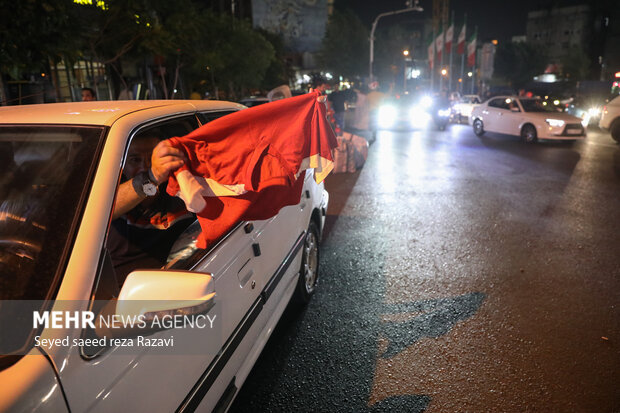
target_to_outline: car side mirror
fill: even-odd
[[[107,311],[119,318],[139,318],[145,320],[161,319],[165,316],[173,316],[178,315],[189,316],[205,313],[214,306],[216,294],[212,274],[181,271],[157,270],[137,270],[128,275],[122,287],[114,308],[108,307]],[[118,328],[114,329],[98,329],[97,335],[101,337],[105,335],[117,337],[154,332],[154,330],[137,330],[133,328]]]

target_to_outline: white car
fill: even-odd
[[[456,119],[459,124],[462,120],[469,121],[473,108],[477,106],[481,103],[481,98],[477,95],[465,95],[460,98],[458,102],[453,105],[453,113]]]
[[[521,136],[525,142],[533,143],[540,139],[570,140],[585,139],[586,135],[585,126],[580,118],[549,108],[541,100],[533,98],[524,98],[512,96],[498,96],[490,99],[476,107],[472,110],[471,119],[474,132],[478,137],[487,132],[493,132],[517,136]]]
[[[603,107],[599,123],[599,127],[605,130],[610,132],[612,137],[615,141],[620,143],[620,96],[617,96]]]
[[[299,204],[283,208],[271,219],[239,223],[207,250],[195,248],[199,225],[195,221],[178,237],[163,268],[146,268],[133,271],[119,286],[106,242],[111,221],[111,213],[130,141],[139,133],[152,130],[162,138],[182,136],[206,122],[244,108],[236,103],[186,100],[65,103],[0,108],[0,314],[0,411],[25,412],[117,412],[226,411],[243,383],[292,297],[303,303],[314,293],[318,275],[319,244],[328,202],[328,193],[312,179],[312,170],[307,171]],[[140,326],[114,323],[138,311],[149,324],[145,334]],[[94,331],[88,322],[92,316],[112,322],[106,342],[101,341],[103,329]],[[30,313],[20,313],[20,305],[26,305]],[[155,325],[154,320],[169,322]]]

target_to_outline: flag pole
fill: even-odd
[[[441,40],[441,57],[439,67],[439,90],[440,94],[443,88],[443,76],[441,72],[443,64],[445,52],[445,45],[444,38],[445,40],[445,35],[443,31],[443,29],[444,31],[443,24],[442,25],[439,36],[441,37],[440,42]]]
[[[451,16],[451,20],[449,28],[451,27],[452,29],[451,34],[452,38],[450,40],[450,54],[449,58],[448,87],[448,91],[452,93],[452,79],[453,75],[452,68],[453,57],[454,41],[454,11],[452,11]]]
[[[460,87],[461,91],[464,95],[465,89],[464,87],[465,83],[464,70],[464,66],[466,51],[466,40],[467,42],[466,32],[465,32],[463,53],[461,55],[461,66],[460,77],[462,81]],[[467,12],[464,15],[464,20],[463,25],[466,31]],[[463,28],[460,29],[463,30]],[[460,33],[459,36],[460,38]],[[458,48],[458,43],[457,46]]]
[[[474,90],[476,75],[477,57],[477,52],[476,54],[477,48],[477,34],[478,26],[475,26],[475,30],[474,39],[475,43],[474,56],[474,64],[472,68],[472,77],[471,94],[474,94]]]
[[[435,62],[436,64],[435,53],[435,30],[433,27],[433,33],[431,41],[432,55],[433,55],[432,59],[432,63],[430,68],[431,80],[430,88],[431,92],[433,91],[434,87],[434,74],[436,67]]]

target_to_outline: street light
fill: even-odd
[[[412,11],[422,12],[423,8],[418,5],[419,0],[414,0],[413,5],[414,6],[403,9],[379,14],[374,20],[371,28],[370,37],[370,42],[369,65],[369,81],[373,81],[373,73],[374,51],[374,35],[376,28],[379,19],[386,16],[399,14]],[[407,1],[407,6],[411,5],[411,1]]]
[[[446,70],[448,69],[443,68],[441,71],[441,75],[445,77],[446,76],[447,76],[448,71]]]
[[[403,64],[404,68],[403,73],[404,77],[403,84],[403,92],[407,94],[407,61],[410,61],[409,55],[410,53],[408,49],[404,49],[402,53],[404,57],[404,62]]]

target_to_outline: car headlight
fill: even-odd
[[[420,103],[423,107],[427,108],[431,107],[433,103],[433,98],[427,95],[425,96],[423,96],[420,102]]]
[[[591,117],[594,117],[600,115],[601,111],[600,108],[596,107],[593,107],[589,109],[588,112]]]
[[[395,122],[397,115],[397,107],[390,105],[380,106],[378,115],[379,117],[378,121],[380,126],[384,127],[388,127],[392,126]]]
[[[442,109],[438,110],[438,115],[441,117],[449,117],[450,115],[450,110],[448,109]]]
[[[547,119],[545,120],[548,125],[552,127],[561,127],[563,126],[565,122],[563,120],[555,119]]]

